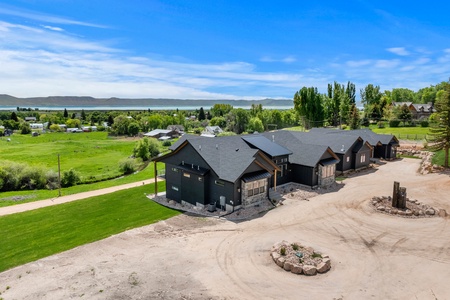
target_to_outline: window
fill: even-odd
[[[179,188],[175,186],[171,186],[172,190],[177,191],[179,191]]]
[[[203,181],[203,178],[202,177],[198,177],[198,181],[201,182]]]
[[[248,196],[255,196],[257,195],[265,192],[265,186],[267,181],[266,179],[262,179],[262,180],[253,181],[253,182],[246,183],[247,195]]]
[[[366,154],[362,154],[361,157],[361,163],[364,163],[366,160]]]
[[[178,172],[178,168],[172,168],[173,173],[174,172]]]
[[[350,157],[348,156],[346,159],[347,164],[350,160]]]
[[[224,182],[223,181],[215,180],[215,184],[219,186],[224,186]]]
[[[189,178],[190,178],[190,174],[188,173],[183,173],[183,176]]]
[[[329,177],[334,176],[334,171],[335,165],[329,165],[327,166],[323,166],[322,169],[322,178],[326,178]]]
[[[254,195],[259,194],[259,181],[255,181],[253,184],[253,193]]]

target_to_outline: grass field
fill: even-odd
[[[148,199],[144,193],[151,193],[154,189],[153,184],[121,191],[110,194],[39,209],[22,213],[0,217],[0,235],[2,239],[0,246],[0,272],[13,267],[23,264],[88,243],[93,242],[130,229],[150,224],[179,214],[179,212],[161,206]],[[157,188],[161,191],[165,190],[165,182],[159,182]]]
[[[83,182],[92,182],[116,177],[121,175],[118,162],[132,155],[134,146],[137,141],[130,139],[123,139],[109,138],[107,132],[92,132],[90,133],[46,133],[36,137],[29,135],[25,135],[15,134],[10,137],[10,142],[8,142],[6,137],[0,138],[0,151],[2,160],[8,160],[18,162],[23,162],[35,166],[41,166],[58,172],[58,153],[60,157],[61,172],[74,168],[80,175]]]
[[[398,139],[407,140],[424,140],[426,136],[429,132],[429,127],[422,127],[418,126],[414,127],[397,127],[393,128],[389,127],[383,128],[379,128],[375,125],[371,125],[369,128],[376,133],[383,134],[390,134],[395,135]]]

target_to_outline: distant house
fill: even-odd
[[[97,131],[97,126],[82,126],[82,128],[80,128],[84,131],[82,132],[92,132]]]
[[[203,136],[210,137],[214,137],[223,132],[223,130],[218,126],[206,126],[202,133],[200,134]]]
[[[185,129],[183,125],[169,125],[167,128],[167,130],[169,130],[177,132],[179,135],[180,136],[184,134]]]
[[[30,128],[33,129],[42,130],[44,128],[44,124],[38,123],[30,123]]]
[[[36,122],[36,117],[25,117],[25,121],[28,122]]]
[[[427,104],[418,104],[410,102],[394,102],[393,101],[392,106],[397,107],[401,106],[406,105],[412,114],[412,118],[417,120],[429,118],[431,114],[435,112],[434,106],[433,106],[432,102],[428,102]]]
[[[173,130],[165,129],[156,129],[144,134],[144,136],[162,140],[170,139],[179,136],[179,133]]]

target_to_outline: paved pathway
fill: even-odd
[[[131,183],[117,186],[96,190],[64,196],[43,200],[3,207],[0,208],[0,216],[2,216],[32,210],[44,207],[51,206],[74,201],[96,196],[112,193],[117,191],[131,188],[152,183],[154,182],[154,179],[147,180]],[[150,194],[153,191],[149,191]],[[160,181],[161,179],[157,180]]]

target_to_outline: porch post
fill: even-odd
[[[152,162],[154,163],[154,186],[155,196],[156,196],[158,192],[157,183],[157,163],[156,161]]]
[[[275,170],[274,177],[275,175],[274,180],[274,191],[276,191],[277,181],[277,170]]]

